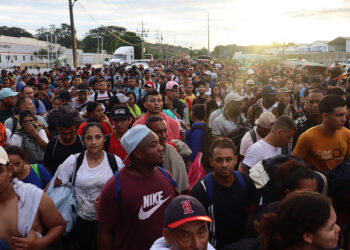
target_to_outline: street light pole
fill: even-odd
[[[101,54],[103,54],[103,35],[101,38],[102,41],[101,42]]]
[[[72,44],[73,60],[73,64],[75,69],[77,69],[78,66],[77,51],[76,36],[74,24],[73,9],[73,7],[72,0],[68,0],[69,4],[70,19],[71,29]],[[76,0],[74,0],[75,3]]]

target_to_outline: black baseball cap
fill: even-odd
[[[276,89],[273,85],[269,84],[267,84],[263,86],[262,89],[262,90],[261,94],[264,95],[277,95],[278,93]]]
[[[180,195],[171,201],[166,209],[165,214],[165,227],[172,228],[176,228],[180,226],[185,223],[192,221],[199,221],[212,222],[211,218],[207,216],[205,209],[201,203],[195,198],[191,196],[185,195]]]
[[[89,91],[89,89],[87,85],[83,83],[79,84],[77,86],[77,92],[84,91]]]
[[[115,107],[111,112],[110,115],[112,119],[124,118],[128,118],[132,117],[132,115],[128,107],[124,106],[119,106]]]

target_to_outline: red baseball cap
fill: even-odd
[[[146,87],[153,87],[154,89],[154,83],[151,81],[146,81],[144,85]]]

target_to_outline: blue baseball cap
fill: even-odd
[[[121,144],[127,153],[127,155],[123,161],[124,162],[136,148],[139,144],[151,131],[149,128],[144,125],[139,124],[130,129],[122,136],[121,140]]]
[[[187,222],[194,221],[199,221],[212,222],[211,218],[207,215],[204,207],[195,197],[186,195],[180,195],[171,201],[166,209],[165,214],[165,227],[172,228],[176,228]]]
[[[18,92],[15,92],[13,91],[9,88],[3,88],[0,92],[0,100],[2,100],[8,97],[17,96],[18,94]]]

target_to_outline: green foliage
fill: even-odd
[[[17,37],[26,37],[33,38],[34,36],[30,33],[23,29],[18,27],[14,27],[0,26],[0,35],[10,36]]]
[[[101,39],[103,36],[103,49],[107,51],[108,54],[111,54],[116,50],[117,46],[117,38],[114,36],[118,36],[118,37],[126,32],[126,29],[122,27],[114,26],[109,26],[105,27],[101,27],[94,29],[89,30],[89,31],[83,39],[79,45],[79,48],[83,50],[84,52],[97,53],[98,47],[98,38],[99,40],[99,48],[101,51],[102,47],[102,39]]]
[[[128,32],[126,32],[120,36],[120,38],[132,44],[133,44],[134,48],[135,56],[136,59],[141,58],[141,38],[134,32],[126,31]],[[117,47],[115,48],[118,48],[122,46],[131,46],[131,45],[120,40],[118,38],[116,42]],[[112,54],[114,52],[113,50]]]
[[[49,37],[49,42],[51,42],[51,34],[52,36],[52,41],[54,44],[54,36],[58,37],[57,38],[57,43],[63,46],[68,48],[72,48],[71,30],[71,26],[67,24],[63,23],[62,22],[61,27],[57,27],[54,25],[50,25],[50,27],[48,28],[42,27],[36,30],[36,32],[37,32],[35,36],[38,40],[47,41],[47,34]]]
[[[39,51],[35,51],[33,54],[36,56],[41,55],[47,55],[48,53],[47,49],[40,49]]]
[[[163,56],[164,58],[174,56],[182,56],[185,54],[190,55],[191,52],[190,49],[179,46],[176,46],[165,44],[162,45],[158,43],[157,44],[145,43],[145,46],[146,54],[153,54],[153,57],[156,59],[161,59],[162,57],[162,49],[163,51]]]

